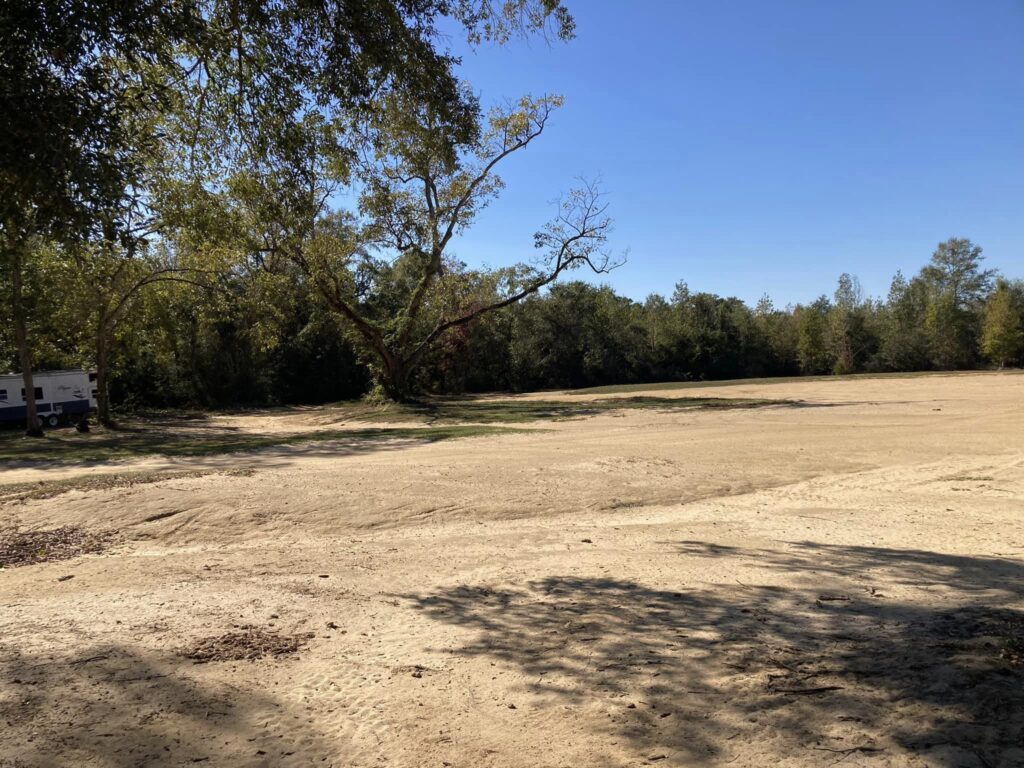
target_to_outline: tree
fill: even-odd
[[[39,237],[69,241],[97,232],[99,214],[117,207],[125,189],[133,184],[137,168],[134,151],[140,137],[133,128],[156,94],[148,75],[155,67],[173,63],[172,46],[198,22],[194,7],[186,2],[77,0],[55,3],[10,0],[0,14],[0,36],[4,41],[0,55],[0,110],[5,116],[0,133],[0,185],[5,190],[0,203],[0,259],[11,275],[12,292],[10,305],[26,392],[29,432],[37,435],[31,353],[21,289],[30,242]]]
[[[983,353],[1002,368],[1019,360],[1024,352],[1024,322],[1021,317],[1024,312],[1024,304],[1021,300],[1024,289],[1024,285],[1015,287],[1005,280],[999,280],[994,291],[988,299],[985,306],[981,345]]]
[[[69,249],[71,273],[70,278],[76,280],[80,290],[80,316],[91,328],[92,342],[92,359],[96,368],[97,420],[105,426],[116,427],[111,411],[109,374],[111,357],[115,351],[119,326],[140,296],[150,286],[167,282],[189,283],[210,291],[214,286],[208,281],[200,282],[208,274],[195,268],[178,265],[165,247],[156,246],[148,249],[143,241],[130,242],[125,245],[109,241],[88,243]]]
[[[28,313],[25,301],[24,279],[25,263],[30,247],[30,241],[19,233],[14,233],[11,226],[7,226],[0,234],[0,244],[4,257],[0,265],[6,274],[9,291],[9,301],[15,346],[17,350],[18,363],[21,370],[26,408],[26,435],[38,437],[42,435],[41,425],[38,418],[34,384],[31,346],[28,329]]]
[[[981,270],[982,249],[966,239],[954,238],[939,244],[930,261],[921,271],[920,279],[928,287],[929,297],[924,323],[928,336],[932,366],[943,369],[966,367],[972,364],[976,354],[981,303],[991,288],[995,270]]]
[[[941,293],[950,297],[953,306],[959,310],[977,305],[989,293],[996,270],[982,270],[980,264],[983,259],[981,247],[975,245],[968,239],[952,238],[939,244],[930,261],[921,271],[921,277]]]
[[[892,281],[884,310],[880,343],[882,364],[885,368],[895,371],[913,371],[926,369],[930,366],[929,351],[929,341],[925,326],[925,320],[929,299],[929,290],[920,277],[908,282],[901,272],[897,272]]]
[[[864,299],[859,282],[856,277],[845,273],[840,276],[829,316],[831,352],[834,358],[833,373],[846,374],[864,370],[877,351],[880,342],[877,324],[872,322],[877,313],[872,301]]]
[[[404,399],[410,394],[414,371],[434,345],[450,332],[539,291],[567,271],[586,266],[599,273],[615,266],[604,248],[610,223],[599,189],[592,183],[571,191],[559,204],[555,219],[534,235],[534,248],[541,253],[532,263],[506,269],[491,301],[462,301],[450,282],[463,279],[449,268],[448,249],[454,239],[499,192],[502,184],[496,173],[499,164],[540,137],[561,100],[557,97],[525,98],[508,108],[491,110],[482,130],[466,130],[466,115],[448,118],[398,92],[384,96],[375,109],[353,121],[346,144],[331,152],[326,141],[280,162],[263,175],[241,173],[230,182],[233,204],[246,235],[247,249],[256,265],[273,270],[285,263],[297,265],[333,310],[345,319],[375,362],[375,376],[389,398]],[[332,170],[348,160],[361,194],[356,213],[331,211]]]
[[[857,328],[858,320],[856,313],[862,300],[861,288],[856,278],[844,272],[839,278],[830,315],[830,337],[832,345],[832,353],[835,359],[833,372],[837,374],[846,374],[854,372],[857,368]]]
[[[834,357],[831,352],[829,342],[829,328],[828,317],[831,307],[827,296],[822,296],[808,306],[798,306],[794,312],[798,330],[798,356],[801,372],[805,374],[817,375],[830,372],[834,365]]]
[[[791,307],[784,311],[776,309],[771,299],[765,294],[757,303],[754,313],[754,320],[758,327],[765,346],[765,354],[768,361],[766,375],[793,375],[799,373],[798,344],[798,336]]]
[[[274,140],[294,135],[295,116],[301,123],[308,103],[358,104],[370,100],[383,83],[396,82],[441,106],[461,104],[450,56],[437,51],[436,17],[450,15],[461,21],[473,39],[505,39],[517,32],[553,28],[561,37],[572,37],[573,20],[557,0],[454,0],[371,0],[280,4],[257,0],[67,0],[57,3],[11,0],[0,13],[0,83],[0,109],[6,117],[0,135],[0,250],[0,260],[18,288],[29,238],[40,235],[69,245],[81,239],[116,241],[122,233],[108,228],[126,202],[149,194],[139,174],[147,150],[167,135],[168,122],[161,127],[147,117],[199,95],[197,114],[231,115],[231,130],[222,130],[224,121],[194,121],[191,159],[202,129],[209,154],[236,155],[243,142],[257,154]],[[18,289],[10,297],[30,413],[34,412],[30,346]]]
[[[506,132],[507,146],[484,158],[496,138],[483,127],[477,98],[454,75],[455,58],[437,48],[436,18],[446,14],[464,26],[471,41],[505,41],[513,35],[552,30],[565,39],[573,35],[572,19],[557,0],[363,0],[359,3],[251,4],[210,0],[205,13],[213,38],[229,42],[212,50],[199,44],[183,53],[191,72],[165,128],[177,147],[178,167],[169,174],[164,198],[170,206],[203,207],[216,197],[227,199],[246,266],[279,271],[287,263],[298,265],[331,307],[348,322],[364,346],[378,360],[378,376],[391,396],[406,396],[411,372],[441,335],[499,307],[441,308],[447,244],[499,188],[493,165],[530,142],[558,100],[545,98],[492,117]],[[529,279],[498,302],[507,305],[545,285],[559,273],[596,254],[565,244],[548,280]],[[607,227],[600,204],[592,199],[586,231],[571,241],[579,245]],[[361,198],[356,212],[334,209],[335,194],[342,190]],[[562,213],[570,227],[583,196],[574,193]],[[557,236],[557,227],[540,234],[538,246]],[[433,310],[442,319],[420,334]],[[474,156],[486,161],[471,168]]]

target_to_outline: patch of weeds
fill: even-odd
[[[76,526],[64,526],[55,529],[45,530],[21,531],[14,527],[0,529],[0,568],[24,566],[47,562],[68,560],[87,554],[97,554],[105,550],[114,540],[114,536],[109,533],[90,532]]]
[[[195,478],[214,474],[229,476],[251,476],[256,471],[250,468],[223,470],[169,471],[145,471],[118,473],[112,473],[73,477],[57,480],[46,480],[0,485],[0,503],[16,501],[24,502],[29,500],[48,499],[70,491],[98,491],[144,484],[150,484],[168,480]]]
[[[278,657],[295,653],[304,647],[313,636],[313,633],[293,634],[289,635],[265,630],[249,625],[244,625],[231,632],[202,639],[190,647],[181,651],[180,655],[200,663],[223,661],[255,660],[268,656]]]

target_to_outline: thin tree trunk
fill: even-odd
[[[109,342],[106,332],[106,323],[104,318],[100,318],[96,339],[97,409],[97,421],[104,426],[112,428],[116,425],[111,416],[109,402],[108,371]]]
[[[43,434],[37,413],[37,408],[32,370],[32,363],[22,291],[22,259],[20,253],[16,252],[11,257],[12,275],[12,294],[11,298],[15,340],[21,368],[25,393],[26,411],[26,435],[40,438]]]

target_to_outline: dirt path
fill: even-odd
[[[792,399],[802,405],[726,411],[629,411],[540,425],[545,431],[421,445],[402,442],[349,453],[323,442],[237,457],[174,460],[175,469],[251,467],[252,475],[210,474],[0,506],[2,520],[43,528],[70,525],[119,532],[121,543],[101,556],[0,570],[0,766],[638,766],[1024,766],[1024,666],[1013,664],[1024,642],[1024,375],[995,374],[748,385],[701,389],[700,396]],[[179,653],[203,639],[250,626],[304,638],[301,650],[278,658],[196,664]],[[39,477],[37,469],[0,470],[0,482]],[[657,396],[698,394],[668,389]]]

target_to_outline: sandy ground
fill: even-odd
[[[105,554],[0,571],[0,766],[545,766],[907,766],[940,768],[1024,766],[1024,668],[1007,657],[1007,638],[1024,634],[1024,374],[989,374],[778,383],[644,394],[795,399],[801,406],[699,411],[633,410],[537,425],[545,431],[422,444],[309,444],[239,456],[120,463],[117,467],[252,468],[251,476],[212,474],[0,506],[0,520],[41,528],[70,524],[117,532],[122,541]],[[197,664],[180,654],[196,641],[247,626],[312,636],[302,651],[277,658]],[[37,467],[0,468],[0,483],[46,476]],[[295,412],[274,423],[284,430],[297,419],[317,421],[316,413]]]

